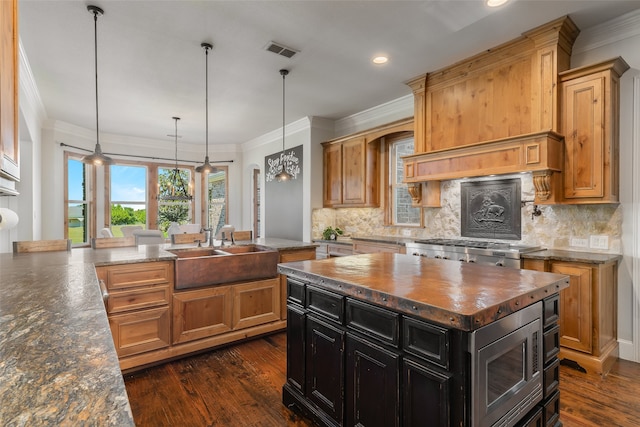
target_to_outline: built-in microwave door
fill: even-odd
[[[518,312],[476,331],[475,344],[475,351],[472,355],[472,385],[473,425],[482,427],[495,426],[512,426],[542,399],[542,377],[541,373],[542,353],[541,343],[542,335],[541,308],[536,311],[534,308],[523,313]]]

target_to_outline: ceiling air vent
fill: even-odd
[[[298,51],[294,49],[290,48],[274,42],[269,42],[265,48],[265,50],[272,52],[285,57],[290,58],[294,56]]]

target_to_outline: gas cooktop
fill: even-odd
[[[507,242],[487,241],[480,241],[464,239],[436,239],[415,240],[416,245],[417,244],[450,247],[460,247],[484,249],[495,250],[505,250],[522,253],[534,251],[541,249],[539,246],[532,246],[512,244]]]

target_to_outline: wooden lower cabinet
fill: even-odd
[[[618,356],[619,349],[617,339],[617,261],[594,263],[547,260],[524,260],[523,268],[568,275],[570,279],[570,286],[560,292],[560,316],[559,320],[560,350],[560,359],[566,359],[576,362],[583,368],[601,374],[606,374]]]
[[[170,312],[168,307],[161,308],[142,310],[130,313],[111,316],[109,319],[110,327],[117,353],[119,357],[124,357],[159,349],[170,346]]]
[[[364,242],[360,241],[354,241],[353,246],[353,253],[356,254],[379,253],[379,252],[402,253],[406,253],[405,246],[393,243],[388,243],[372,242],[368,241]]]
[[[240,329],[254,326],[265,323],[276,321],[280,319],[280,278],[261,280],[233,286],[233,329]]]
[[[96,267],[97,276],[108,296],[104,301],[115,346],[123,372],[131,372],[163,361],[226,344],[286,329],[286,314],[281,314],[282,294],[286,292],[286,280],[282,291],[282,281],[279,276],[271,279],[242,282],[184,290],[174,290],[174,261],[162,261],[134,263]],[[315,257],[315,247],[305,251],[291,251],[280,259],[290,259]]]
[[[108,293],[105,303],[111,331],[118,356],[123,358],[171,346],[171,296],[174,280],[173,261],[163,261],[161,262],[148,262],[96,267],[96,271],[98,278],[104,285]]]
[[[195,290],[175,293],[173,297],[173,344],[191,341],[224,333],[232,330],[232,312],[233,306],[232,288],[228,286],[217,286]]]

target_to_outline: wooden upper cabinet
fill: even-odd
[[[590,66],[568,71],[561,74],[562,112],[562,129],[565,139],[565,161],[563,179],[564,203],[617,203],[619,199],[619,78],[629,67],[621,57]]]
[[[13,181],[18,181],[20,177],[19,170],[18,112],[18,37],[17,0],[2,0],[0,4],[0,182],[6,179]],[[0,189],[0,193],[5,192],[17,194],[13,188]],[[0,183],[1,188],[5,186]]]
[[[379,141],[369,142],[362,136],[326,143],[324,147],[324,207],[379,207]]]

